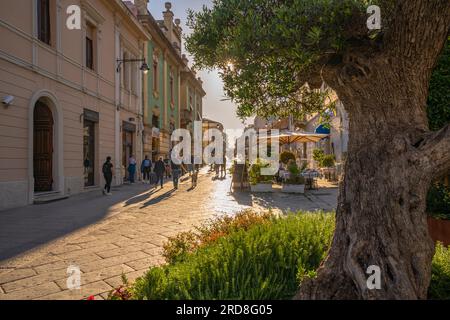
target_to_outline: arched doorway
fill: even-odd
[[[33,116],[33,163],[34,185],[34,192],[45,192],[53,190],[53,154],[54,150],[53,143],[53,128],[54,122],[52,112],[48,105],[40,100],[35,105]]]

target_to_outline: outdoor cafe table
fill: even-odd
[[[310,190],[314,189],[314,183],[317,178],[318,178],[319,174],[319,173],[315,171],[316,172],[308,172],[300,174],[305,178],[305,187]],[[280,170],[280,178],[285,182],[290,176],[290,172],[285,170]]]
[[[290,172],[285,170],[280,170],[280,179],[281,177],[282,181],[287,181],[285,180],[289,179],[290,175]]]
[[[315,189],[314,188],[314,183],[317,178],[318,178],[319,174],[318,172],[304,172],[306,173],[302,173],[302,175],[305,179],[305,187],[309,190]]]

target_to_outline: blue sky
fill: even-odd
[[[204,101],[204,117],[223,123],[224,127],[228,129],[233,129],[244,128],[241,122],[236,116],[236,107],[231,101],[222,101],[225,97],[222,82],[217,71],[209,72],[199,70],[198,75],[205,81],[203,86],[207,94]],[[181,24],[183,28],[183,33],[188,34],[191,32],[186,25],[187,15],[188,8],[198,11],[205,5],[210,6],[212,2],[211,0],[172,0],[172,10],[174,12],[175,18],[181,19]],[[148,8],[154,17],[154,18],[158,20],[162,19],[162,12],[165,11],[165,1],[161,0],[150,0]],[[193,61],[185,49],[184,52],[188,57],[191,63]]]

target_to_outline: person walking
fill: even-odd
[[[154,171],[157,177],[155,187],[156,188],[158,184],[159,182],[161,186],[161,188],[163,188],[164,180],[164,176],[166,169],[166,167],[162,157],[160,157],[158,161],[155,164],[155,166]]]
[[[111,186],[113,174],[112,170],[113,166],[113,165],[111,162],[111,157],[107,156],[106,161],[103,165],[102,170],[104,176],[105,182],[106,180],[105,186],[103,190],[103,194],[106,195],[111,196]]]
[[[223,163],[221,165],[221,176],[222,178],[226,178],[226,157],[223,157]]]
[[[214,163],[215,173],[215,178],[218,179],[219,177],[220,164],[216,162]]]
[[[195,164],[192,164],[193,168],[193,173],[192,171],[191,179],[192,189],[195,188],[196,188],[198,181],[199,165]]]
[[[165,170],[165,178],[167,178],[167,179],[172,177],[171,166],[171,160],[167,158],[165,160],[164,158]]]
[[[171,168],[173,183],[174,189],[178,189],[179,179],[181,175],[181,171],[182,165],[178,164],[176,164],[173,160],[169,160],[171,161]]]
[[[146,155],[144,160],[142,162],[141,167],[141,171],[143,178],[143,183],[147,183],[150,184],[150,176],[151,172],[152,164],[151,160],[149,159],[147,155]]]
[[[137,163],[133,155],[131,155],[129,159],[129,164],[128,168],[129,178],[130,183],[133,184],[135,181],[136,167],[136,163]]]

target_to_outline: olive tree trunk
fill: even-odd
[[[450,3],[446,1],[411,0],[401,1],[398,9],[401,13],[378,49],[363,44],[344,54],[339,62],[324,68],[322,77],[337,93],[349,114],[350,124],[349,131],[350,136],[344,178],[340,185],[340,192],[336,217],[336,230],[328,256],[319,269],[316,278],[304,280],[296,297],[300,299],[426,299],[431,276],[431,263],[434,252],[434,246],[428,234],[426,214],[426,195],[432,180],[450,169],[450,126],[438,132],[429,132],[426,112],[426,103],[431,72],[447,37],[450,24]],[[379,290],[367,285],[368,279],[378,267],[381,282]]]

